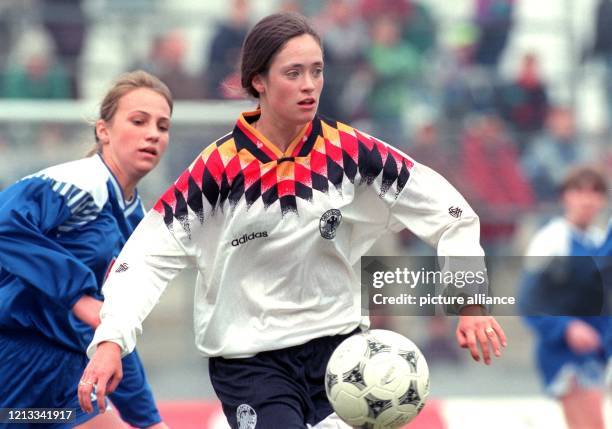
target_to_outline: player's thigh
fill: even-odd
[[[237,407],[223,407],[227,419],[231,429],[275,429],[279,428],[294,429],[307,429],[304,418],[300,410],[293,405],[285,401],[279,402],[264,401],[253,406],[242,404]]]
[[[301,401],[287,385],[262,384],[262,388],[258,395],[247,394],[243,395],[238,394],[231,397],[217,393],[222,404],[223,411],[229,424],[232,429],[275,429],[279,428],[294,429],[306,429],[304,412]]]
[[[255,357],[244,359],[233,359],[211,358],[209,362],[209,369],[212,385],[221,403],[225,415],[231,428],[250,429],[274,429],[279,428],[302,429],[306,428],[304,409],[307,399],[307,394],[299,382],[291,378],[281,369],[270,363]]]
[[[309,386],[309,390],[311,403],[307,417],[307,422],[314,426],[311,427],[320,428],[335,427],[332,422],[322,426],[318,426],[319,422],[323,422],[327,420],[334,422],[334,411],[328,399],[325,389],[323,380],[319,383],[313,383]],[[350,427],[348,426],[339,426],[342,427]]]
[[[564,413],[571,429],[578,428],[605,429],[604,416],[604,392],[599,389],[585,389],[576,387],[569,392],[561,398],[560,398]]]

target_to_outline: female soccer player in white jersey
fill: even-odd
[[[72,422],[67,422],[69,414],[46,423],[49,428],[66,428],[78,425],[89,428],[122,428],[126,425],[113,413],[88,415],[79,409],[76,385],[88,361],[85,352],[99,323],[99,311],[102,304],[101,286],[122,246],[145,214],[135,186],[139,180],[157,165],[168,144],[172,98],[167,86],[153,76],[139,71],[122,75],[103,99],[95,131],[97,145],[90,157],[48,168],[21,180],[0,193],[0,408],[62,408],[78,410]],[[136,427],[167,428],[160,416],[138,355],[134,351],[123,359],[123,380],[110,398],[125,421]],[[13,427],[8,419],[0,428]]]
[[[359,282],[351,267],[383,231],[409,228],[434,246],[440,255],[481,255],[478,218],[458,192],[439,175],[378,140],[347,125],[317,116],[317,108],[323,86],[323,56],[320,38],[303,17],[295,14],[275,14],[262,19],[249,33],[242,49],[242,86],[260,102],[258,110],[240,115],[232,132],[208,146],[158,202],[128,242],[117,262],[127,269],[111,273],[106,284],[102,320],[89,350],[92,360],[83,374],[79,395],[84,411],[91,411],[92,384],[96,383],[99,402],[121,379],[120,356],[132,350],[142,322],[170,280],[183,268],[194,264],[199,271],[195,301],[195,329],[198,349],[210,358],[210,376],[231,427],[304,428],[334,418],[324,390],[324,368],[335,346],[354,331],[368,326],[368,320],[361,315]],[[506,337],[497,322],[474,306],[463,309],[463,314],[480,314],[473,317],[460,317],[457,334],[460,345],[469,348],[475,360],[479,360],[479,344],[485,363],[490,361],[490,347],[498,356]]]

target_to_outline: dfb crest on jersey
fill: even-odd
[[[256,427],[257,419],[257,415],[254,409],[250,405],[246,404],[241,404],[237,409],[236,414],[238,426],[238,429],[253,429]]]
[[[342,215],[339,209],[330,209],[323,214],[320,220],[320,232],[322,237],[329,240],[333,239],[336,235],[337,228],[338,228],[342,220]]]

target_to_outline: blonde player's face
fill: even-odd
[[[98,128],[98,135],[103,145],[103,157],[115,175],[123,177],[131,181],[137,181],[154,168],[159,162],[166,149],[169,139],[170,115],[170,108],[165,98],[153,90],[146,88],[138,88],[127,93],[119,100],[117,109],[111,121]]]
[[[277,53],[265,75],[256,77],[253,82],[254,86],[260,93],[260,99],[262,111],[268,109],[276,119],[289,126],[297,126],[302,125],[312,120],[317,110],[324,81],[323,76],[323,56],[322,51],[318,43],[311,35],[306,34],[289,39],[282,49]]]

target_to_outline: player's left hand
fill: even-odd
[[[468,348],[472,357],[476,361],[480,361],[479,345],[485,365],[491,364],[491,348],[496,357],[501,357],[501,350],[500,345],[505,348],[507,344],[505,333],[493,316],[482,315],[483,311],[480,306],[469,306],[462,309],[456,332],[456,338],[461,348]]]

